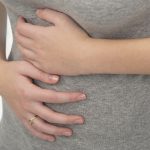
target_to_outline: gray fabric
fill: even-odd
[[[74,131],[74,135],[69,138],[63,137],[59,137],[55,143],[45,142],[30,135],[10,108],[3,98],[3,118],[0,127],[0,149],[3,150],[149,150],[150,148],[150,77],[145,75],[112,75],[105,74],[101,75],[87,75],[71,77],[62,76],[60,83],[56,85],[48,85],[38,81],[34,82],[41,87],[49,89],[54,89],[62,91],[67,91],[82,90],[86,92],[88,96],[87,101],[71,104],[46,104],[50,107],[57,111],[70,114],[80,114],[86,117],[86,123],[83,125],[71,125]],[[20,15],[24,16],[28,22],[35,24],[47,25],[47,23],[42,21],[36,17],[35,12],[36,8],[52,8],[65,13],[69,15],[79,23],[92,37],[99,38],[111,38],[115,39],[124,38],[136,38],[149,37],[150,33],[150,0],[71,0],[2,0],[6,6],[10,17],[13,31],[14,31],[17,18]],[[15,39],[9,59],[10,60],[17,60],[21,59],[19,52],[16,46]]]

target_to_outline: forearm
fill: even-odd
[[[140,39],[133,39],[117,40],[113,40],[103,39],[105,40],[99,39],[91,39],[91,37],[87,43],[86,51],[88,51],[84,53],[83,68],[88,74],[100,74],[104,73],[113,74],[150,74],[150,38]]]
[[[5,49],[6,43],[6,19],[7,21],[6,11],[3,5],[0,3],[0,62],[6,59]]]

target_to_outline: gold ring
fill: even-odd
[[[36,118],[37,120],[38,115],[34,115],[34,117],[30,118],[29,121],[30,125],[32,126],[35,120]]]

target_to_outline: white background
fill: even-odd
[[[9,20],[8,18],[7,25],[7,36],[6,49],[6,56],[8,57],[9,54],[11,49],[12,43],[13,38],[12,40],[12,34]],[[1,100],[1,96],[0,98],[0,119],[1,121],[2,113],[2,105],[1,104],[2,104]]]

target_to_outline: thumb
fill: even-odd
[[[59,77],[58,75],[51,75],[47,73],[40,70],[31,64],[26,62],[26,66],[23,68],[22,73],[23,74],[26,76],[30,77],[30,78],[34,79],[47,83],[51,84],[55,84],[57,81],[58,83]]]
[[[66,18],[63,16],[66,16],[62,13],[55,10],[49,9],[38,9],[36,12],[37,16],[42,19],[46,20],[46,21],[54,23],[55,25],[59,25],[62,21],[62,20]]]

